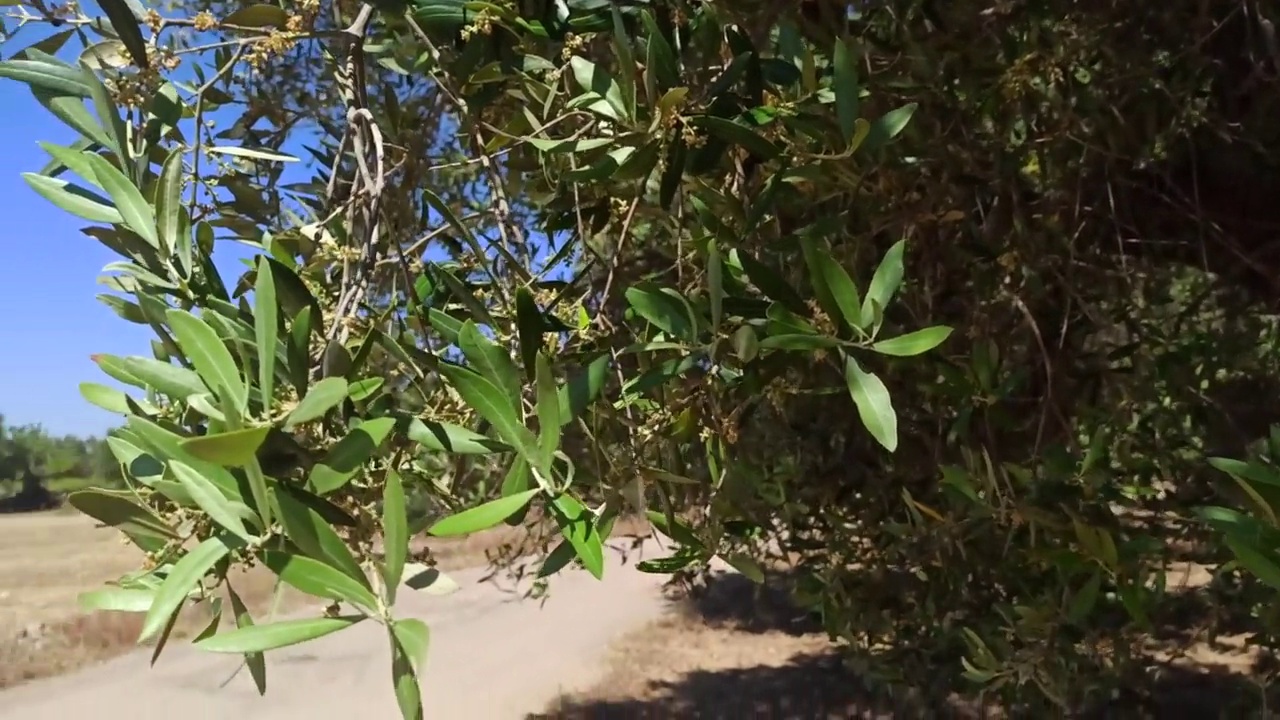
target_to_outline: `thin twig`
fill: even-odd
[[[189,209],[189,217],[194,220],[197,216],[196,211],[198,202],[200,157],[203,145],[202,139],[204,130],[203,117],[203,103],[204,95],[213,85],[221,80],[239,61],[245,53],[245,46],[240,46],[228,61],[205,83],[196,89],[195,126],[195,142],[193,158],[192,187]]]
[[[481,123],[478,118],[471,125],[469,135],[476,157],[489,181],[497,224],[506,255],[510,256],[513,245],[527,250],[526,240],[520,227],[511,220],[510,203],[501,177],[485,148],[487,143],[481,132]],[[438,87],[455,107],[461,121],[469,115],[469,108],[466,102],[447,85],[434,68],[427,70]],[[410,14],[406,14],[406,20],[416,36],[426,47],[435,67],[439,66],[441,54],[433,41]],[[532,282],[532,278],[524,267],[510,257],[511,269],[521,276],[526,283]],[[510,302],[503,284],[495,281],[493,289],[505,302]],[[479,261],[489,267],[480,256]]]
[[[616,275],[616,271],[619,265],[625,243],[629,235],[630,228],[641,197],[637,195],[630,204],[619,235],[618,242],[612,257],[610,266],[604,287],[600,297],[602,304],[606,302]],[[606,313],[597,313],[597,320],[601,321],[602,327],[607,327],[612,325],[605,317]]]

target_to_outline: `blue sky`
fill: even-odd
[[[0,137],[3,141],[0,163],[0,228],[0,328],[11,341],[0,355],[0,411],[8,424],[40,424],[55,434],[100,435],[120,424],[120,418],[88,403],[79,393],[79,383],[86,381],[121,386],[99,370],[89,357],[95,353],[151,356],[152,329],[125,321],[95,297],[107,290],[97,282],[104,265],[123,259],[80,230],[90,224],[58,209],[31,190],[20,174],[39,171],[50,158],[38,144],[39,140],[69,146],[78,135],[40,105],[25,84],[0,78]],[[232,242],[218,242],[215,251],[216,263],[229,287],[245,268],[238,261],[253,254],[250,249]],[[3,49],[5,59],[52,33],[46,26],[33,23],[13,34]],[[55,54],[74,64],[83,46],[73,38]],[[95,2],[81,3],[89,15],[97,14]],[[184,67],[174,79],[191,81]],[[207,63],[209,53],[186,57],[189,62],[199,57]],[[223,113],[207,115],[216,121]]]
[[[99,370],[89,357],[95,353],[150,356],[151,328],[124,321],[95,297],[107,289],[97,282],[104,265],[122,259],[80,230],[91,224],[64,212],[37,195],[21,177],[22,173],[39,171],[50,158],[37,142],[71,145],[79,136],[39,104],[25,84],[5,79],[0,80],[0,136],[3,140],[0,165],[0,257],[0,329],[9,340],[0,356],[0,412],[9,424],[40,424],[55,434],[98,435],[119,424],[119,418],[83,400],[78,385],[85,381],[120,386]],[[235,260],[250,253],[231,243],[218,243],[218,266],[232,282],[241,268]],[[5,57],[49,34],[46,28],[32,24],[14,37]],[[74,63],[81,46],[72,39],[57,55]]]
[[[39,171],[50,158],[37,144],[40,140],[68,146],[77,134],[49,114],[22,83],[0,79],[0,133],[4,151],[0,156],[0,246],[4,249],[0,267],[0,326],[9,340],[0,356],[0,412],[10,424],[39,423],[56,434],[99,435],[119,424],[119,418],[86,402],[77,388],[84,380],[118,386],[91,362],[90,354],[150,355],[151,329],[125,321],[95,298],[106,289],[96,282],[104,265],[121,258],[80,231],[87,223],[56,208],[33,192],[21,178],[21,173]],[[251,254],[248,249],[230,242],[218,242],[216,263],[230,285],[244,268],[236,261]],[[5,57],[44,35],[31,27],[4,53]],[[73,62],[79,47],[73,40],[59,55]],[[542,245],[547,239],[535,230],[529,238]],[[302,162],[288,169],[305,172]]]
[[[20,177],[22,172],[38,171],[49,158],[36,142],[42,140],[68,145],[76,136],[37,103],[23,84],[3,80],[0,84],[0,135],[5,141],[0,157],[0,230],[0,325],[7,340],[0,355],[0,410],[10,424],[40,423],[55,433],[100,434],[118,422],[116,417],[83,401],[77,387],[82,380],[103,381],[104,377],[89,358],[90,353],[149,354],[150,329],[126,323],[94,298],[103,288],[95,282],[103,266],[117,258],[98,242],[79,233],[86,223],[61,211],[35,194]]]

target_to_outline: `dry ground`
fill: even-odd
[[[707,595],[698,599],[677,598],[669,615],[625,636],[610,649],[606,674],[598,684],[586,691],[562,696],[541,713],[528,715],[527,720],[630,720],[644,718],[713,718],[727,720],[742,718],[812,719],[853,717],[863,706],[825,635],[813,622],[792,610],[776,593],[760,592],[741,576],[728,576],[712,584]]]
[[[133,613],[83,612],[77,604],[77,594],[100,586],[138,568],[140,553],[113,530],[96,526],[95,522],[79,513],[61,511],[0,515],[0,645],[0,689],[84,667],[124,653],[134,648],[141,626],[141,616]],[[484,565],[492,552],[519,539],[526,531],[503,526],[492,531],[454,539],[431,539],[429,546],[440,567],[450,570]],[[268,571],[253,570],[234,582],[235,588],[255,615],[266,613],[274,602],[275,579]],[[210,618],[206,607],[184,612],[173,632],[174,637],[190,636],[206,626]],[[285,591],[277,607],[281,613],[315,600],[301,594]],[[620,520],[615,535],[649,534],[643,522]]]
[[[113,529],[99,528],[91,519],[73,512],[54,511],[0,516],[0,647],[0,689],[30,680],[66,672],[113,657],[133,648],[141,626],[141,616],[131,613],[101,612],[86,613],[79,608],[76,596],[137,569],[142,555]],[[257,571],[235,584],[237,590],[257,614],[270,608],[275,583],[270,576]],[[210,621],[207,607],[184,613],[173,633],[179,637],[198,631]],[[287,593],[281,599],[282,608],[298,602],[298,597]]]
[[[674,610],[665,617],[623,637],[611,647],[603,680],[587,690],[563,696],[541,714],[528,716],[542,720],[691,717],[712,718],[766,717],[783,719],[891,716],[887,709],[870,706],[857,678],[845,670],[815,622],[792,609],[780,591],[759,591],[740,576],[726,576],[697,598],[675,597]],[[0,687],[66,671],[112,657],[132,648],[139,627],[137,616],[112,613],[82,614],[75,605],[76,594],[134,568],[138,556],[110,531],[94,528],[92,522],[75,515],[53,513],[0,518],[0,547],[30,549],[26,554],[8,552],[0,561]],[[1254,655],[1244,649],[1245,636],[1231,636],[1211,643],[1201,640],[1164,643],[1154,654],[1179,656],[1170,667],[1181,717],[1218,717],[1216,690],[1200,689],[1206,677],[1227,675],[1239,679],[1250,672]],[[506,527],[466,538],[430,544],[441,565],[453,569],[484,564],[488,552],[520,538],[524,530]],[[267,605],[273,584],[269,576],[251,574],[236,586],[260,613]],[[1193,589],[1210,579],[1205,568],[1193,567],[1169,581]],[[628,523],[617,534],[647,534],[639,523]],[[180,630],[188,633],[203,624],[195,613]],[[1192,691],[1199,708],[1191,713],[1184,693]],[[1251,692],[1246,682],[1234,685],[1236,694]],[[292,596],[285,603],[295,605],[306,599]]]
[[[671,718],[805,720],[825,718],[1000,717],[999,713],[955,700],[927,711],[911,698],[898,702],[872,701],[857,676],[846,668],[816,621],[793,609],[779,589],[760,591],[740,576],[727,575],[713,582],[704,596],[677,598],[670,615],[624,636],[611,649],[604,679],[588,690],[561,696],[540,714],[530,714],[526,720],[621,720]],[[1248,646],[1248,635],[1236,634],[1216,638],[1152,642],[1151,655],[1167,663],[1151,681],[1159,699],[1156,709],[1124,711],[1122,717],[1215,718],[1233,716],[1224,709],[1228,703],[1244,698],[1252,708],[1260,693],[1249,676],[1257,674],[1258,651]],[[1212,574],[1203,566],[1189,566],[1170,573],[1170,588],[1187,592],[1206,585]],[[1114,708],[1106,708],[1100,717],[1117,717]]]

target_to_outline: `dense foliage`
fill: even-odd
[[[109,306],[156,333],[152,357],[99,357],[102,370],[137,393],[90,386],[87,397],[127,418],[107,442],[127,469],[128,491],[80,493],[76,505],[128,533],[154,561],[93,600],[104,607],[146,608],[144,639],[161,635],[186,602],[229,583],[229,568],[260,561],[292,586],[348,606],[348,613],[258,627],[237,608],[238,630],[198,637],[198,647],[245,654],[262,683],[261,652],[372,620],[386,625],[406,717],[422,711],[412,676],[428,638],[421,621],[395,619],[393,599],[407,572],[428,586],[436,571],[407,563],[409,493],[452,513],[426,530],[444,536],[506,523],[555,521],[559,539],[539,559],[546,577],[574,561],[602,574],[602,544],[620,512],[644,511],[682,550],[644,569],[685,574],[718,554],[754,578],[777,559],[798,569],[797,598],[816,611],[870,686],[984,693],[1010,703],[1078,708],[1142,688],[1154,631],[1199,592],[1223,608],[1202,631],[1242,615],[1269,645],[1268,584],[1278,585],[1274,452],[1265,450],[1280,360],[1275,257],[1280,57],[1269,12],[1260,3],[999,1],[969,5],[897,0],[859,9],[829,2],[413,2],[253,5],[194,2],[170,18],[126,0],[102,0],[103,19],[36,1],[13,6],[24,27],[56,26],[0,66],[81,137],[26,180],[44,198],[94,224],[85,232],[122,256],[108,268]],[[1191,558],[1219,568],[1209,589],[1176,592],[1165,577],[1172,562]],[[212,257],[236,240],[256,253],[239,277],[222,277]]]

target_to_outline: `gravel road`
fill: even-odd
[[[635,552],[626,566],[613,553],[601,582],[580,570],[566,570],[552,580],[550,598],[544,603],[525,600],[490,583],[480,583],[481,569],[451,574],[462,588],[444,598],[403,590],[399,602],[400,615],[422,618],[431,628],[431,644],[422,683],[427,718],[503,720],[537,712],[560,693],[585,688],[599,677],[605,652],[613,638],[661,616],[666,606],[661,590],[662,577],[634,570]],[[369,621],[317,641],[267,654],[267,695],[259,697],[247,671],[236,672],[240,658],[201,652],[178,642],[168,648],[155,667],[149,667],[149,652],[137,652],[73,674],[23,685],[0,694],[0,720],[56,720],[68,717],[95,717],[104,720],[169,720],[177,715],[189,720],[315,720],[364,718],[393,720],[399,716],[391,686],[389,653],[384,629]],[[649,540],[642,550],[644,558],[665,554]]]

